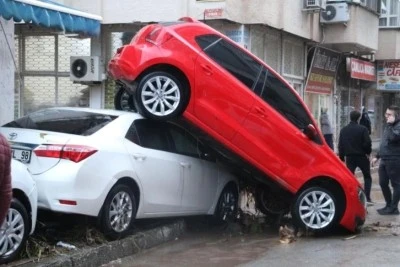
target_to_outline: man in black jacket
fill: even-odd
[[[368,129],[364,126],[357,124],[361,116],[360,112],[355,110],[350,112],[350,122],[348,125],[341,129],[340,134],[338,147],[339,151],[339,156],[341,160],[346,162],[348,169],[354,174],[356,168],[359,167],[363,173],[364,179],[364,188],[368,203],[372,205],[371,197],[370,196],[372,180],[370,172],[370,165],[369,156],[371,152],[372,148],[372,143],[369,134]]]
[[[379,172],[379,182],[386,204],[384,208],[377,210],[380,215],[399,215],[398,205],[400,200],[400,118],[399,120],[400,108],[397,106],[390,106],[385,113],[386,125],[381,142],[378,154],[372,160],[372,165],[376,163],[378,159],[380,159]],[[389,180],[393,189],[393,194],[389,187]]]

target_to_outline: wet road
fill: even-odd
[[[357,235],[346,233],[333,233],[328,236],[305,236],[299,237],[292,243],[284,244],[279,241],[279,235],[276,228],[254,229],[244,234],[242,229],[233,227],[226,229],[211,228],[202,226],[198,227],[189,221],[188,225],[189,229],[188,234],[177,240],[143,252],[139,254],[112,262],[103,267],[120,266],[248,266],[360,266],[400,266],[400,216],[381,216],[377,214],[376,209],[384,205],[375,176],[372,196],[376,202],[374,206],[368,208],[369,212],[366,224],[362,232]]]

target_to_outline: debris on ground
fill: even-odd
[[[353,235],[348,237],[343,238],[343,240],[349,240],[354,239],[358,236],[357,235]]]
[[[291,228],[286,225],[282,226],[280,226],[279,231],[280,243],[287,244],[291,243],[295,241],[296,241],[296,235],[295,230]]]
[[[382,223],[379,221],[377,222],[371,223],[370,225],[366,225],[363,227],[363,231],[366,232],[375,232],[386,233],[390,232],[391,235],[395,236],[399,236],[400,234],[400,224],[394,222]]]
[[[56,243],[57,248],[58,247],[62,247],[70,250],[77,250],[76,246],[66,243],[62,241],[60,241]]]
[[[26,246],[20,256],[20,262],[30,261],[31,262],[36,262],[41,260],[46,257],[57,255],[61,253],[95,245],[106,243],[107,241],[103,234],[97,229],[96,225],[85,217],[72,215],[68,216],[55,215],[52,213],[48,214],[40,214],[42,218],[38,219],[35,233],[27,240]],[[14,264],[18,264],[16,261]]]

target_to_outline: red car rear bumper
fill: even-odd
[[[131,62],[122,58],[114,58],[109,61],[108,67],[108,71],[112,78],[116,80],[123,79],[131,81],[135,79],[136,77],[136,73],[134,72],[135,68],[131,63]]]

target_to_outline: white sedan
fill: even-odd
[[[1,126],[1,133],[7,137],[12,145],[14,157],[24,162],[29,168],[38,187],[38,207],[62,213],[73,213],[99,217],[102,229],[111,239],[121,237],[129,231],[135,218],[149,218],[175,216],[209,214],[221,219],[232,218],[237,210],[238,190],[236,178],[218,162],[210,150],[186,130],[173,123],[156,122],[145,119],[137,113],[111,110],[100,110],[76,108],[52,108],[38,111]]]
[[[37,211],[37,188],[26,166],[16,160],[12,160],[11,170],[13,198],[6,219],[0,228],[0,264],[14,260],[25,246],[26,241],[28,236],[34,232],[36,223]]]

